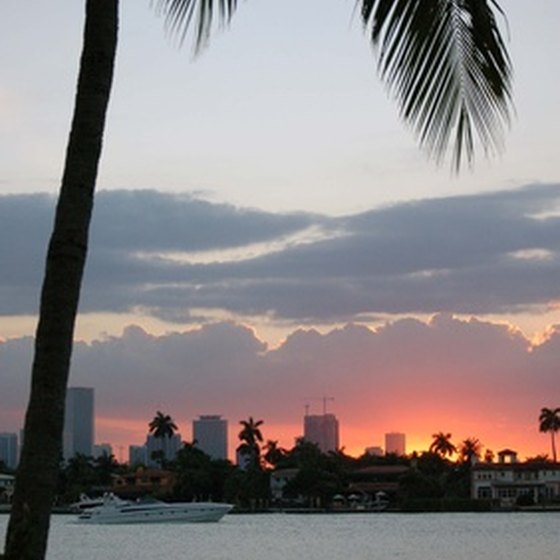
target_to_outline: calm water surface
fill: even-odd
[[[229,515],[217,524],[179,524],[104,526],[76,525],[72,516],[57,516],[53,518],[48,560],[137,560],[159,558],[170,560],[402,560],[474,560],[551,560],[560,558],[560,513],[438,514],[381,514],[298,515],[294,514]],[[8,516],[2,515],[0,519],[0,535],[3,543]]]

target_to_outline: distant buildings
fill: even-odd
[[[94,388],[75,387],[68,388],[66,400],[65,417],[63,440],[63,454],[65,460],[69,460],[77,454],[82,454],[88,456],[92,456],[93,452],[94,434]]]
[[[2,461],[8,469],[16,469],[18,462],[18,438],[16,433],[0,433],[0,461]]]
[[[131,466],[138,465],[147,465],[147,450],[145,445],[130,445],[129,448],[128,461]]]
[[[304,416],[304,440],[317,444],[321,451],[325,453],[339,449],[339,424],[335,414],[310,415],[308,414]]]
[[[165,461],[170,461],[174,460],[182,444],[180,434],[176,433],[170,437],[156,437],[153,435],[148,435],[145,446],[146,448],[146,465],[150,467],[156,467],[161,465],[161,458]]]
[[[213,459],[227,459],[228,455],[227,440],[227,433],[228,429],[227,420],[222,419],[220,415],[201,415],[198,420],[193,420],[193,442],[195,446],[203,451]]]
[[[405,434],[396,432],[385,433],[385,454],[395,454],[403,457],[406,453],[406,441]]]
[[[368,447],[364,450],[366,455],[379,457],[383,455],[383,449],[379,446],[370,446],[372,447]]]
[[[94,444],[92,454],[95,459],[99,458],[103,456],[111,457],[113,454],[113,450],[111,444],[107,443]]]

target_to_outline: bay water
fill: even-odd
[[[229,514],[217,524],[152,524],[105,526],[76,524],[74,516],[54,515],[52,521],[47,560],[150,560],[157,558],[169,560],[435,560],[452,558],[456,560],[560,560],[560,513],[541,513],[473,513],[417,514],[384,513],[370,514]],[[3,514],[0,518],[0,537],[3,544],[8,516]]]

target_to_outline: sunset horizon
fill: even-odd
[[[110,443],[116,460],[128,462],[128,445],[145,445],[149,422],[159,409],[173,417],[183,442],[192,442],[192,421],[203,414],[218,414],[228,421],[228,458],[234,462],[241,422],[250,416],[263,421],[262,429],[265,440],[276,440],[281,447],[291,449],[302,435],[304,414],[323,414],[323,398],[328,395],[327,412],[336,415],[340,424],[340,449],[354,458],[363,455],[368,447],[384,447],[384,435],[392,431],[406,434],[406,455],[429,450],[433,434],[442,431],[451,433],[453,443],[458,447],[466,438],[478,438],[484,450],[491,449],[495,454],[504,449],[514,449],[521,459],[550,454],[549,436],[538,432],[539,409],[555,404],[534,398],[520,409],[519,400],[511,407],[502,407],[498,415],[487,415],[478,395],[480,387],[473,386],[472,396],[454,382],[431,400],[430,393],[436,379],[445,380],[445,371],[426,374],[426,365],[418,365],[422,375],[413,378],[411,390],[407,390],[397,382],[396,394],[376,396],[375,381],[360,381],[364,374],[362,364],[355,373],[347,367],[341,379],[352,378],[355,385],[369,384],[372,388],[355,392],[330,381],[307,383],[299,389],[292,376],[290,393],[280,387],[273,389],[272,381],[257,373],[250,384],[261,382],[246,399],[237,394],[237,405],[233,409],[228,398],[220,395],[219,388],[205,387],[204,376],[192,378],[183,389],[179,380],[181,365],[173,378],[173,398],[166,398],[165,385],[158,392],[157,399],[149,395],[166,378],[164,369],[151,374],[151,381],[144,376],[150,371],[150,365],[142,376],[151,389],[127,397],[127,383],[118,382],[119,371],[111,371],[115,384],[107,383],[108,391],[95,384],[94,370],[99,356],[109,367],[111,351],[120,356],[123,372],[143,359],[136,352],[145,344],[149,352],[182,339],[188,347],[189,338],[204,336],[210,340],[221,329],[236,337],[240,334],[253,338],[258,347],[255,358],[260,361],[267,357],[278,367],[278,355],[291,352],[296,340],[296,364],[312,359],[300,342],[307,338],[313,339],[312,352],[322,343],[340,348],[335,341],[353,336],[388,337],[392,331],[413,327],[428,331],[439,330],[440,337],[447,329],[482,329],[525,345],[527,364],[536,355],[560,343],[560,328],[549,326],[531,340],[512,324],[483,321],[475,317],[461,318],[448,314],[436,314],[426,320],[409,317],[386,322],[374,328],[355,322],[319,332],[316,328],[296,328],[282,340],[273,344],[260,339],[256,329],[230,321],[152,335],[137,325],[129,325],[119,336],[105,334],[87,341],[77,341],[75,363],[69,387],[90,386],[96,391],[95,444]],[[19,403],[10,397],[10,407],[4,406],[0,418],[4,430],[19,433],[23,420],[23,385],[18,389]],[[33,339],[14,337],[0,342],[0,352],[13,346],[18,350],[11,359],[26,360]],[[283,395],[282,407],[277,402],[269,414],[265,389],[267,385],[273,396]],[[411,365],[388,364],[386,354],[383,358],[387,378],[393,378],[399,367],[408,369]],[[503,398],[502,378],[494,388],[496,407]],[[366,401],[371,408],[358,401],[362,407],[357,411],[355,399],[363,392],[372,394]],[[179,360],[188,371],[188,357],[185,353]],[[197,385],[197,392],[191,394],[189,384]],[[107,394],[111,394],[111,406],[104,402]],[[325,365],[320,361],[313,371],[319,371]],[[438,401],[449,401],[449,405],[438,407]],[[455,370],[453,378],[461,380],[461,374]],[[494,374],[500,377],[503,372],[498,366]],[[465,366],[452,358],[456,368]],[[296,366],[290,361],[286,374]],[[205,360],[197,353],[193,361]],[[555,383],[555,375],[545,383]],[[421,390],[425,381],[429,390]],[[380,399],[388,404],[375,404]],[[221,342],[216,341],[215,352]],[[82,363],[87,370],[81,372]]]

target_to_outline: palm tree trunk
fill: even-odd
[[[118,15],[118,0],[87,0],[83,48],[72,124],[66,155],[65,167],[56,212],[54,227],[48,250],[41,299],[39,320],[36,334],[30,398],[26,415],[22,455],[17,474],[13,504],[6,537],[5,560],[42,560],[46,553],[51,509],[55,493],[59,465],[61,458],[66,389],[70,365],[75,321],[87,251],[88,234],[107,108],[110,96],[117,39]]]
[[[553,458],[553,462],[556,463],[557,461],[557,455],[555,437],[555,431],[553,430],[551,430],[551,442]]]

